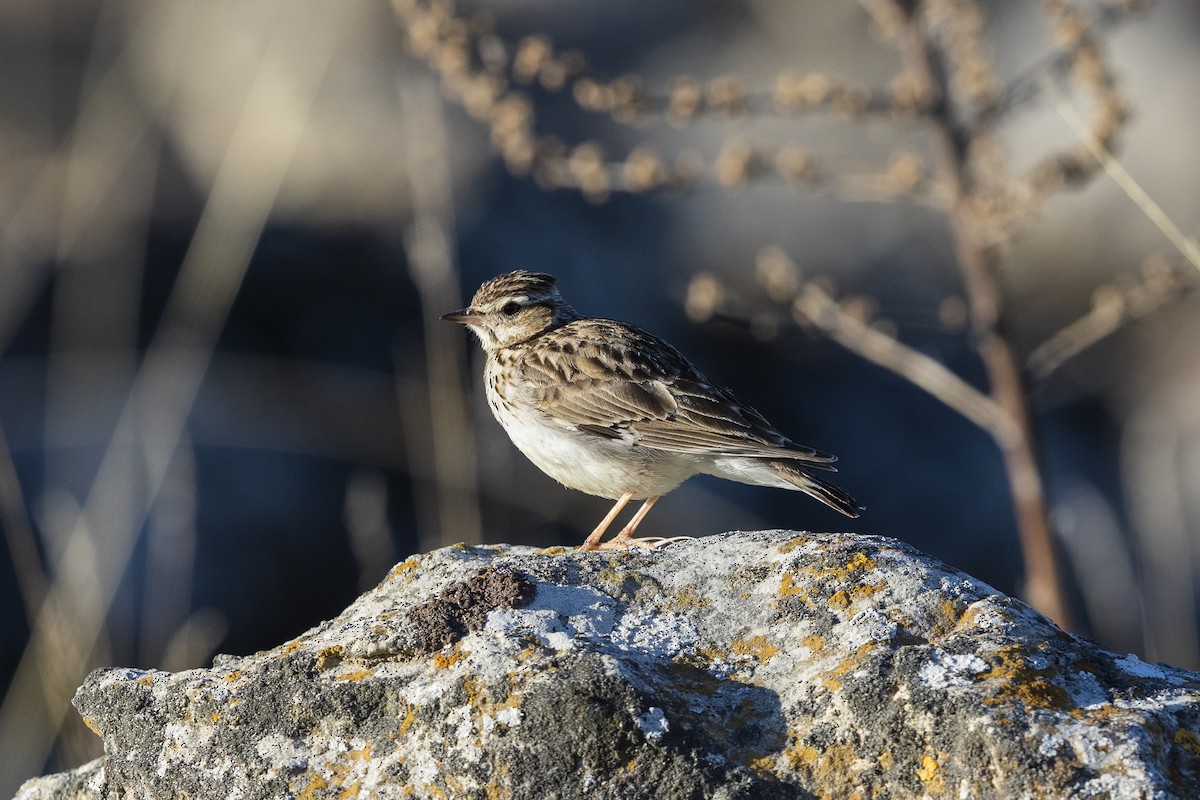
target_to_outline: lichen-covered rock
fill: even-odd
[[[778,532],[734,533],[668,545],[657,551],[585,552],[510,547],[451,547],[407,560],[338,617],[275,649],[245,657],[218,657],[213,668],[175,674],[111,668],[91,675],[74,702],[103,741],[107,756],[72,773],[30,781],[19,799],[144,797],[451,798],[1173,798],[1200,797],[1200,675],[1118,656],[1064,633],[1025,605],[892,539]]]

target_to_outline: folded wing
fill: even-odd
[[[525,362],[523,371],[528,385],[532,386],[534,405],[545,410],[552,408],[554,419],[598,436],[627,441],[642,447],[716,457],[728,456],[794,460],[812,468],[833,470],[834,456],[796,444],[781,434],[757,411],[738,402],[728,390],[709,384],[676,350],[647,332],[615,322],[591,319],[570,323],[575,343],[583,333],[587,346],[575,345],[570,352],[558,351],[552,361]],[[599,328],[595,330],[577,330],[584,326]],[[610,326],[620,326],[620,331],[606,330]]]

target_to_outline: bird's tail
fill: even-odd
[[[771,461],[769,465],[773,472],[792,486],[851,518],[857,518],[863,507],[849,494],[835,485],[813,475],[794,462],[780,461]]]

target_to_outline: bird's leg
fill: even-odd
[[[648,497],[626,526],[609,542],[602,545],[603,549],[623,549],[638,541],[630,538],[642,520],[657,501],[659,496]]]
[[[580,550],[598,550],[600,539],[616,517],[633,496],[634,492],[630,491],[622,495],[581,546]]]

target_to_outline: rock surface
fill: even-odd
[[[587,553],[505,546],[451,547],[408,559],[338,617],[275,649],[245,657],[218,656],[212,668],[177,673],[107,668],[91,675],[74,700],[87,722],[104,740],[106,756],[75,771],[29,781],[17,798],[233,797],[602,798],[1200,798],[1200,675],[1116,655],[1064,633],[1025,605],[892,539],[779,531],[726,534],[645,551]]]

